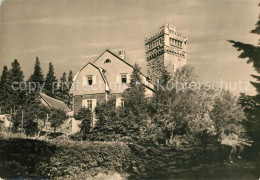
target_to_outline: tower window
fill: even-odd
[[[109,59],[107,59],[103,62],[106,63],[111,63],[111,60]]]
[[[121,83],[123,84],[127,83],[127,74],[121,74]]]
[[[94,76],[90,75],[88,76],[87,77],[88,85],[92,85],[93,83],[93,77]]]
[[[173,64],[173,71],[175,70],[174,67],[175,68]]]

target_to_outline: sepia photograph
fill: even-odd
[[[0,180],[55,180],[190,180],[260,180],[260,10],[260,1],[256,0],[0,0]]]

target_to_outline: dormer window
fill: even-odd
[[[92,85],[93,83],[93,76],[92,75],[88,75],[87,78],[88,85]]]
[[[109,59],[107,59],[103,62],[106,63],[111,63],[111,60]]]

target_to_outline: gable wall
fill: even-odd
[[[95,65],[102,68],[106,70],[105,76],[112,90],[111,94],[112,93],[121,93],[125,90],[126,86],[121,84],[121,78],[120,74],[122,73],[126,73],[130,76],[128,76],[129,79],[133,70],[132,67],[123,62],[119,59],[110,53],[108,52],[106,52],[94,62]],[[105,63],[103,62],[107,59],[111,59],[111,63]],[[120,82],[117,81],[119,80]]]
[[[101,75],[99,70],[90,64],[89,64],[83,68],[79,73],[76,80],[75,81],[73,89],[73,94],[76,95],[90,94],[105,93],[105,84],[103,79]],[[91,86],[84,84],[84,76],[85,77],[87,77],[87,75],[91,75],[95,76],[96,82]],[[86,81],[88,79],[86,78],[85,78]],[[77,85],[78,82],[78,87]]]

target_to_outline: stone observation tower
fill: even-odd
[[[147,63],[147,74],[151,81],[154,83],[161,77],[164,65],[168,71],[172,74],[176,71],[176,69],[185,65],[187,58],[187,49],[186,51],[188,37],[176,32],[176,30],[174,26],[170,24],[166,24],[160,27],[158,32],[150,37],[145,39],[145,56]]]

